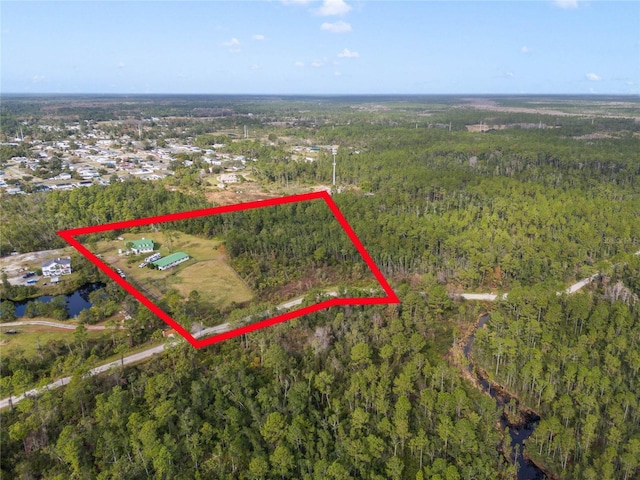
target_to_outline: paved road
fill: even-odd
[[[571,285],[563,292],[557,292],[558,296],[563,293],[572,294],[578,291],[590,283],[600,275],[600,273],[596,273],[588,277],[583,279]],[[483,293],[462,293],[460,296],[465,299],[468,300],[495,301],[497,298],[497,294]],[[508,296],[507,292],[502,295],[502,299],[506,299]],[[634,254],[635,255],[640,255],[640,250]]]
[[[28,325],[37,325],[63,329],[74,330],[77,328],[78,324],[72,323],[62,323],[50,321],[30,320],[25,321],[20,321],[4,323],[0,323],[0,327],[16,327]],[[87,330],[98,331],[107,329],[102,325],[85,325]]]
[[[572,285],[564,291],[568,294],[574,293],[590,283],[600,275],[601,274],[597,273],[596,274],[581,280],[578,282]],[[558,292],[559,295],[562,292]]]
[[[557,292],[558,296],[563,293],[572,294],[578,291],[590,283],[600,275],[600,273],[596,273],[575,283],[575,284],[570,285],[567,289],[562,292]],[[463,293],[459,296],[467,300],[494,301],[499,297],[495,294],[485,293]],[[504,293],[501,297],[501,299],[505,299],[508,297],[508,293]],[[640,254],[639,251],[636,255]]]
[[[298,298],[282,304],[276,307],[277,310],[281,310],[288,309],[294,306],[300,305],[303,301],[305,297],[301,297],[299,298]],[[337,291],[330,291],[326,292],[322,292],[326,295],[335,297],[339,294],[338,293]]]
[[[147,359],[163,352],[167,344],[162,344],[131,355],[126,356],[119,360],[113,361],[103,365],[93,368],[85,376],[91,376],[106,372],[112,369],[136,363]],[[70,375],[57,380],[43,387],[30,390],[21,395],[12,397],[13,406],[25,398],[35,396],[47,390],[52,390],[68,384],[71,379]],[[193,335],[199,337],[212,334],[225,332],[229,327],[229,322],[218,326],[208,328]],[[9,398],[0,400],[0,410],[10,406]],[[180,338],[168,344],[182,341]]]
[[[166,344],[162,344],[123,358],[94,368],[89,371],[85,376],[91,376],[106,372],[113,368],[140,362],[164,351]],[[0,410],[9,407],[12,402],[13,406],[25,398],[35,396],[47,390],[55,389],[68,384],[71,379],[69,376],[57,380],[43,387],[32,389],[20,395],[11,398],[11,402],[9,398],[0,400]],[[73,325],[54,322],[40,321],[26,321],[2,324],[2,326],[17,326],[29,324],[44,325],[68,329],[75,329],[77,325]],[[230,326],[229,322],[212,327],[209,327],[193,334],[195,338],[205,337],[213,334],[218,334],[228,330]],[[299,305],[303,302],[304,297],[299,297],[276,307],[277,311],[290,308]],[[332,291],[325,294],[332,296],[337,296],[338,292]],[[104,326],[87,326],[87,328],[94,327],[104,329]],[[171,343],[184,341],[180,338]]]
[[[483,293],[484,294],[474,293],[464,293],[460,296],[467,300],[493,301],[494,301],[499,297],[495,294]],[[508,297],[506,293],[502,295],[503,300]]]

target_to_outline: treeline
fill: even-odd
[[[319,270],[331,276],[332,281],[345,282],[359,280],[367,276],[372,279],[368,267],[336,218],[323,200],[314,200],[197,218],[178,222],[173,227],[185,232],[206,237],[218,237],[224,240],[226,251],[229,255],[232,265],[250,286],[261,294],[273,292],[279,287],[307,276],[317,279]]]
[[[2,466],[8,477],[33,475],[94,478],[513,478],[514,466],[504,463],[497,452],[501,433],[494,429],[499,415],[490,398],[472,392],[441,359],[452,340],[450,326],[453,315],[463,323],[473,321],[479,312],[453,310],[446,291],[465,289],[510,290],[509,299],[494,312],[488,330],[478,331],[476,355],[490,373],[541,413],[543,420],[526,446],[529,453],[568,478],[632,478],[637,475],[638,415],[638,309],[632,295],[638,295],[638,257],[630,257],[640,237],[637,151],[640,145],[627,121],[620,124],[627,132],[617,132],[614,120],[561,119],[560,128],[544,130],[514,129],[476,134],[464,131],[463,120],[475,123],[491,114],[495,121],[531,121],[527,115],[503,117],[496,112],[452,112],[461,122],[450,130],[425,125],[445,121],[452,102],[443,98],[433,118],[418,117],[429,109],[409,102],[389,113],[337,101],[302,114],[294,104],[277,111],[299,125],[277,132],[292,142],[312,139],[315,144],[338,144],[338,183],[343,192],[333,197],[375,261],[396,287],[405,278],[413,282],[396,288],[404,303],[396,307],[352,308],[313,315],[201,351],[178,348],[145,365],[89,380],[76,379],[62,391],[47,393],[3,417]],[[318,227],[337,223],[313,203],[185,221],[179,228],[198,235],[224,237],[234,265],[255,288],[266,289],[305,271],[335,268],[342,277],[359,274],[340,229]],[[206,207],[205,199],[168,191],[166,186],[135,181],[73,191],[3,199],[1,252],[38,250],[63,245],[55,230]],[[228,151],[258,158],[253,173],[271,187],[330,185],[332,156],[325,152],[314,162],[293,161],[285,149],[244,141],[231,144]],[[123,301],[131,318],[123,331],[113,330],[112,347],[120,352],[147,340],[164,324],[131,299]],[[206,302],[192,295],[188,301],[169,291],[161,305],[181,322],[208,317]],[[597,294],[557,297],[561,281],[581,277],[606,270],[612,278]],[[80,368],[89,349],[80,334],[54,368],[66,372]],[[215,133],[215,127],[239,122],[234,117],[214,122],[186,121],[180,135]],[[606,136],[578,139],[568,137],[596,133]],[[202,145],[215,141],[215,135],[201,138]],[[18,359],[9,366],[19,371]],[[43,363],[38,378],[46,377]]]
[[[550,279],[568,279],[597,270],[599,261],[629,252],[621,239],[640,238],[640,224],[631,221],[640,207],[637,189],[638,167],[634,152],[640,146],[636,138],[602,140],[596,147],[580,141],[563,139],[555,133],[522,132],[517,134],[500,132],[490,135],[394,128],[367,129],[362,124],[326,130],[327,142],[344,142],[352,147],[340,148],[338,156],[338,182],[345,187],[365,194],[343,194],[335,198],[347,217],[386,273],[431,272],[465,288],[508,288],[514,282],[533,284]],[[312,163],[265,155],[255,166],[255,173],[266,182],[276,182],[280,184],[331,183],[331,157],[327,155]]]
[[[208,206],[204,198],[189,196],[177,191],[170,191],[162,185],[137,180],[118,182],[105,188],[98,186],[68,191],[58,191],[22,196],[2,196],[3,207],[1,212],[3,228],[3,234],[0,240],[0,253],[6,255],[13,251],[26,252],[65,247],[66,243],[55,233],[60,230],[146,217],[191,210]]]
[[[19,394],[39,384],[52,382],[61,377],[83,371],[116,354],[124,355],[132,348],[162,338],[161,331],[167,327],[166,323],[153,314],[118,285],[103,276],[99,277],[105,286],[91,292],[88,297],[93,306],[81,311],[76,320],[79,326],[63,340],[40,341],[37,334],[34,339],[37,350],[36,354],[13,348],[11,355],[0,355],[0,396],[7,397],[12,393]],[[160,301],[160,306],[176,320],[190,327],[192,321],[219,320],[212,312],[210,306],[193,291],[187,302],[173,289]],[[68,313],[64,296],[58,296],[48,303],[34,301],[27,304],[26,317],[45,316],[61,320],[67,319]],[[105,333],[98,337],[88,337],[84,324],[93,324],[107,319]],[[0,305],[0,316],[6,321],[15,319],[15,305],[9,301],[2,301]],[[123,318],[113,315],[122,312]]]
[[[475,357],[486,370],[489,376],[515,393],[528,406],[540,413],[542,419],[527,443],[526,453],[559,474],[561,478],[598,479],[602,478],[631,480],[640,473],[640,405],[638,395],[640,387],[640,311],[637,306],[612,298],[612,285],[602,285],[600,290],[560,297],[544,288],[528,290],[514,289],[492,314],[486,329],[477,330],[474,345]]]
[[[44,393],[39,399],[26,399],[12,412],[4,414],[1,467],[7,477],[126,478],[258,478],[344,479],[353,478],[391,479],[414,478],[510,478],[515,468],[495,453],[502,440],[494,426],[499,414],[492,400],[468,388],[441,358],[427,339],[436,324],[425,322],[426,299],[413,299],[413,308],[373,307],[336,310],[313,315],[199,351],[187,345],[169,347],[166,354],[143,365],[83,380],[77,374],[64,389]]]
[[[27,303],[25,309],[24,316],[28,318],[41,317],[48,317],[57,320],[66,320],[69,314],[65,296],[59,295],[53,297],[50,302],[44,302],[35,300]]]
[[[640,223],[629,221],[640,208],[636,182],[638,166],[633,154],[639,146],[635,137],[586,141],[562,138],[554,129],[486,134],[352,124],[319,130],[320,141],[345,143],[338,153],[338,180],[356,191],[335,197],[341,208],[385,274],[432,273],[448,283],[458,284],[463,288],[508,288],[515,282],[527,285],[550,279],[569,279],[598,270],[605,259],[629,252],[622,239],[640,238]],[[169,191],[161,185],[127,182],[105,188],[95,187],[66,192],[4,198],[3,219],[7,226],[0,245],[1,254],[63,246],[55,230],[204,207],[204,199]],[[315,162],[293,161],[285,150],[249,140],[230,144],[229,149],[258,159],[253,172],[265,182],[283,185],[330,183],[331,157],[325,153]],[[270,272],[253,261],[236,265],[248,275],[257,268],[269,277]],[[241,230],[242,242],[267,241],[265,236],[255,239],[248,229]],[[208,226],[190,231],[207,235]],[[190,183],[191,174],[183,178]],[[281,258],[288,263],[290,255]]]

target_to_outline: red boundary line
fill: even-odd
[[[197,349],[228,339],[333,306],[350,305],[392,304],[401,303],[399,299],[329,194],[325,191],[310,193],[190,211],[98,225],[58,231],[59,235],[128,292],[179,333]],[[356,297],[331,299],[244,326],[200,340],[196,339],[183,327],[128,282],[122,278],[106,264],[78,241],[75,236],[173,221],[278,205],[312,200],[323,199],[366,263],[387,295],[383,297],[370,297],[360,298]]]

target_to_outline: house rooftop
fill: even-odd
[[[56,263],[58,264],[65,265],[71,265],[71,259],[69,258],[57,258],[55,259],[46,261],[42,263],[42,267],[47,267]]]
[[[135,249],[140,249],[144,247],[148,247],[153,248],[154,244],[153,240],[149,239],[143,239],[145,238],[138,240],[127,241],[126,244],[127,244],[131,243]]]

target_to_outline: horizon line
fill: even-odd
[[[234,96],[257,97],[357,97],[366,97],[383,96],[392,97],[415,96],[448,96],[455,97],[470,96],[477,97],[500,96],[577,96],[592,97],[605,96],[628,97],[640,97],[640,92],[636,93],[580,93],[576,92],[572,93],[506,93],[474,93],[470,92],[464,93],[221,93],[201,92],[197,93],[171,92],[154,93],[144,92],[133,93],[111,92],[0,92],[0,96],[77,96],[86,95],[117,96]]]

